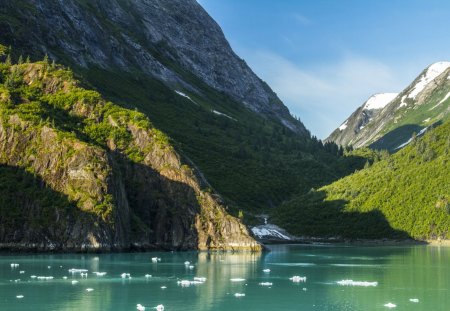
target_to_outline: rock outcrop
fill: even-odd
[[[8,195],[0,203],[0,248],[17,249],[60,250],[82,251],[87,250],[166,249],[235,250],[260,250],[260,246],[250,236],[245,226],[226,212],[225,208],[207,191],[200,186],[193,170],[182,162],[165,135],[153,127],[145,116],[138,112],[121,108],[104,100],[98,93],[80,88],[69,72],[44,63],[3,66],[1,78],[6,82],[0,89],[0,168],[9,172],[21,182],[26,179],[30,189],[41,189],[30,194],[22,189],[6,189],[7,193],[25,193],[14,203]],[[8,185],[8,181],[2,181],[0,191]]]

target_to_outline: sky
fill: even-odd
[[[388,92],[400,92],[418,76],[429,64],[450,59],[450,1],[443,0],[255,0],[197,0],[219,24],[235,52],[244,59],[258,76],[268,83],[294,115],[298,116],[314,136],[324,139],[373,94]]]

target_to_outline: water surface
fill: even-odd
[[[201,253],[195,252],[167,253],[25,255],[0,255],[0,310],[32,310],[36,311],[67,310],[136,310],[136,305],[141,304],[150,309],[162,303],[166,310],[322,310],[388,310],[385,304],[391,303],[397,306],[394,310],[450,310],[450,248],[433,246],[369,247],[274,245],[270,253],[261,254]],[[192,281],[196,277],[206,277],[205,283],[183,287],[177,281],[186,280]],[[353,280],[356,284],[369,286],[344,286],[336,283],[343,280]],[[87,277],[68,271],[73,268],[88,270]],[[306,282],[294,282],[289,279],[295,276],[306,277]],[[51,280],[39,280],[37,276],[53,276]],[[158,257],[162,260],[153,264],[151,257]],[[129,273],[132,278],[122,278],[121,273]],[[97,276],[92,272],[106,272],[105,276]],[[261,286],[263,282],[272,283],[272,286]],[[18,267],[11,267],[11,263],[18,263]],[[231,279],[245,279],[242,281],[231,281]],[[263,269],[270,269],[270,273],[263,272]],[[246,295],[237,298],[236,293]],[[418,303],[409,300],[418,298]]]

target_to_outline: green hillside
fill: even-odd
[[[426,133],[423,137],[414,139],[409,145],[392,156],[385,152],[381,153],[380,159],[364,169],[317,190],[311,190],[308,194],[299,196],[285,204],[273,214],[273,220],[277,223],[285,225],[286,229],[296,235],[319,236],[338,236],[350,238],[396,238],[411,237],[417,239],[450,239],[450,121]]]

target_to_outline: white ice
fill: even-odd
[[[294,276],[289,279],[295,283],[304,282],[306,282],[306,276],[303,277],[299,276]]]
[[[264,286],[271,286],[274,284],[270,282],[260,282],[259,285]]]
[[[397,305],[392,303],[388,303],[384,305],[385,307],[389,308],[393,308],[397,307]]]
[[[372,110],[377,109],[381,109],[383,108],[394,99],[399,94],[397,93],[379,93],[381,94],[376,94],[370,97],[365,104],[363,109]]]
[[[346,120],[339,128],[340,131],[342,131],[346,129],[347,127],[348,120]]]
[[[443,73],[446,69],[450,67],[450,62],[437,62],[428,67],[427,71],[426,72],[416,84],[413,89],[412,89],[408,95],[408,99],[409,98],[415,99],[416,96],[425,89],[426,86],[437,77]]]
[[[237,121],[236,119],[226,114],[213,109],[212,111],[211,109],[211,112],[217,115],[222,116],[223,116],[232,120]]]
[[[378,285],[378,282],[360,281],[355,281],[347,279],[348,280],[344,280],[338,281],[336,283],[343,286],[353,286],[370,287],[374,287]]]

